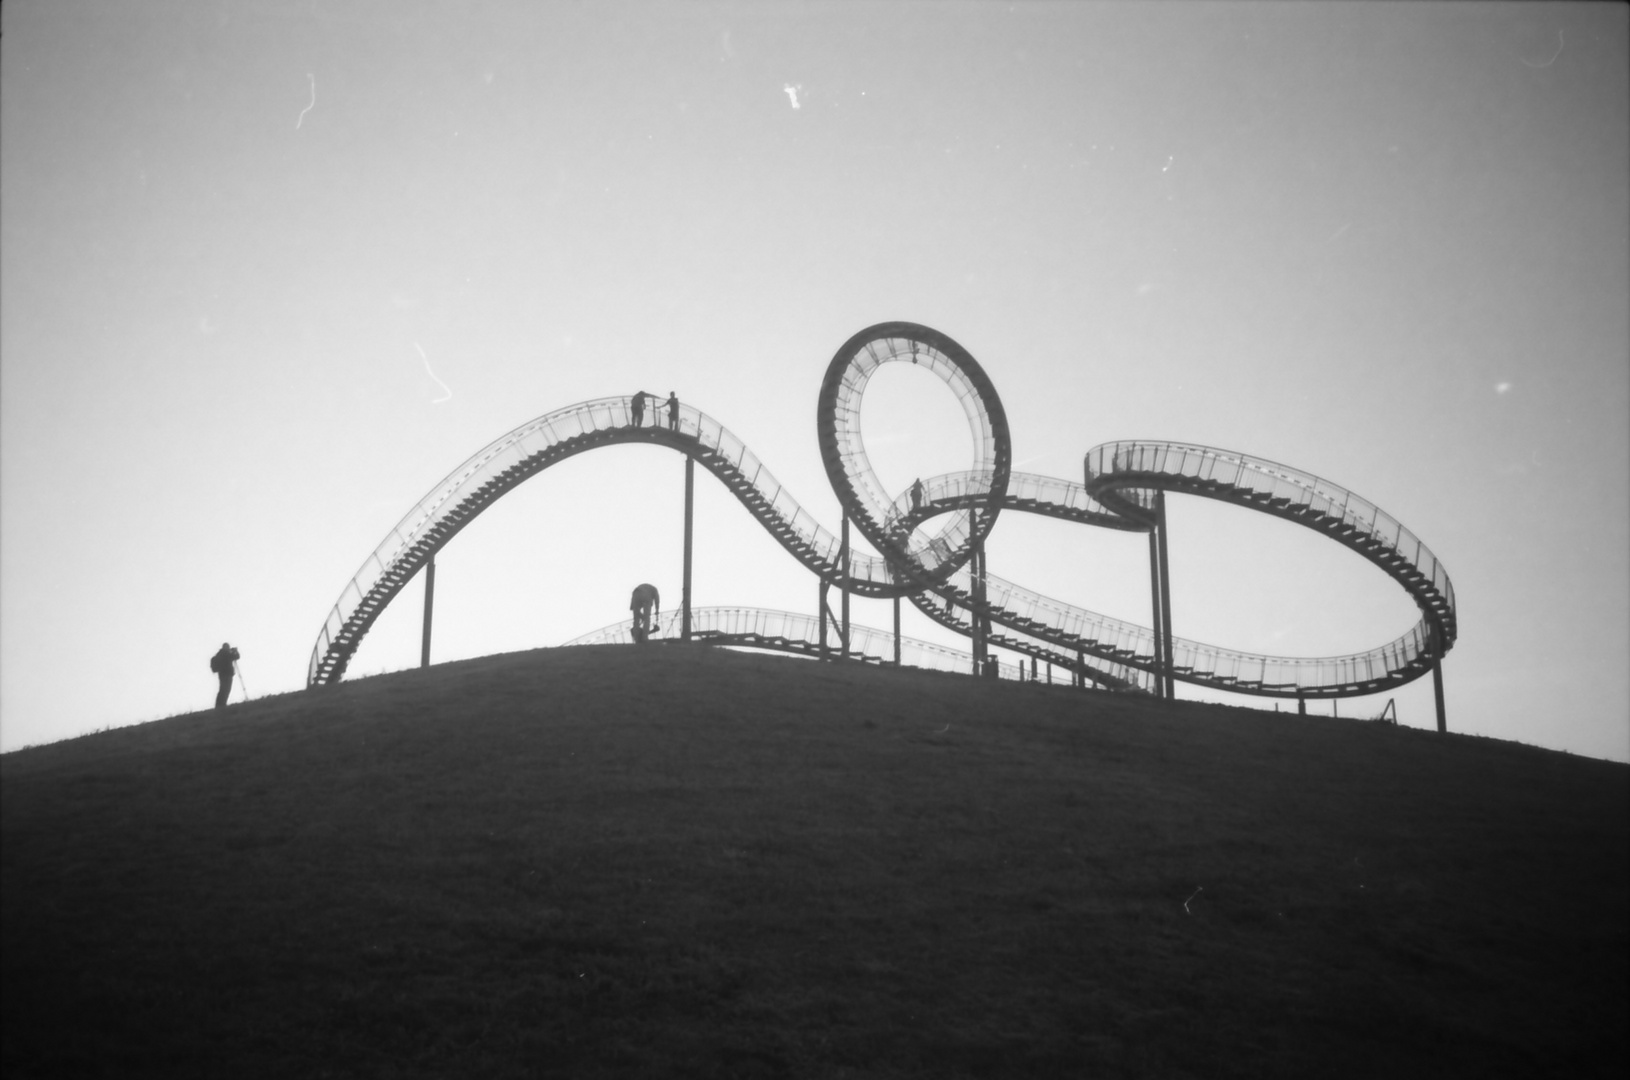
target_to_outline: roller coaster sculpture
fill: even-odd
[[[1412,533],[1370,501],[1309,473],[1248,455],[1174,442],[1126,441],[1097,445],[1085,455],[1084,484],[1012,471],[1011,440],[1003,405],[986,373],[968,352],[946,335],[917,324],[893,321],[862,330],[840,348],[826,371],[818,399],[817,426],[823,464],[845,513],[838,535],[816,522],[738,438],[693,406],[639,416],[630,397],[596,399],[543,415],[497,439],[443,479],[391,530],[341,594],[318,636],[308,667],[308,687],[337,682],[378,615],[422,567],[433,575],[433,556],[483,510],[523,481],[572,456],[601,446],[632,443],[668,446],[687,457],[686,598],[662,628],[673,638],[890,662],[903,663],[995,673],[994,646],[1071,671],[1078,684],[1171,697],[1174,680],[1244,694],[1296,699],[1349,697],[1383,692],[1433,672],[1440,730],[1444,727],[1440,662],[1458,634],[1453,587],[1439,559]],[[1171,636],[1164,505],[1167,491],[1206,497],[1264,512],[1320,532],[1365,557],[1405,589],[1420,611],[1420,621],[1401,637],[1363,653],[1325,658],[1278,657],[1236,651]],[[1149,535],[1153,628],[1134,625],[1051,599],[987,573],[984,543],[1002,511],[1029,513]],[[695,462],[712,472],[780,544],[821,581],[820,613],[815,617],[754,609],[696,608],[689,604],[690,467]],[[958,397],[974,435],[974,469],[924,480],[917,489],[890,495],[867,460],[860,428],[861,399],[871,375],[888,363],[912,363],[939,376]],[[971,655],[898,635],[900,599],[973,641]],[[895,634],[855,627],[848,619],[849,596],[896,600]],[[630,641],[627,620],[571,642]],[[851,523],[879,554],[854,551],[848,539]],[[842,593],[842,618],[830,614],[828,589]]]

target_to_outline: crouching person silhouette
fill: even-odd
[[[642,583],[633,590],[630,602],[630,609],[633,618],[632,635],[636,643],[644,643],[650,635],[654,608],[656,616],[660,617],[660,602],[658,590],[648,583]]]
[[[239,651],[224,641],[219,651],[210,660],[210,669],[218,675],[219,688],[214,707],[219,710],[226,706],[231,690],[235,673],[235,663],[240,657]]]

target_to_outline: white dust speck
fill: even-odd
[[[304,116],[315,106],[315,78],[313,73],[308,73],[308,79],[310,82],[310,92],[311,96],[309,104],[302,110],[297,119],[296,129],[299,130],[303,122]]]
[[[429,365],[427,356],[422,348],[418,343],[414,341],[414,346],[420,355],[427,373],[441,388],[446,393],[444,397],[432,400],[431,404],[440,404],[452,399],[453,393],[450,388],[437,377]]]
[[[1507,393],[1513,388],[1513,384],[1509,381],[1502,381],[1495,384],[1494,389],[1495,393],[1499,395],[1503,395]]]
[[[801,84],[784,84],[784,92],[788,95],[791,106],[794,110],[800,109],[801,105],[798,99],[798,95],[802,88]]]

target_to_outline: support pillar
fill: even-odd
[[[893,599],[894,633],[894,663],[897,668],[902,664],[901,644],[901,597],[897,596]]]
[[[1427,622],[1427,648],[1432,660],[1432,676],[1437,732],[1447,733],[1446,713],[1441,668],[1443,652],[1441,648],[1441,637],[1437,626]]]
[[[1175,687],[1173,674],[1172,629],[1166,511],[1163,491],[1156,491],[1156,502],[1161,608],[1161,638],[1162,697],[1170,700],[1175,698]]]
[[[991,655],[991,619],[986,612],[986,604],[989,600],[989,592],[986,588],[985,575],[985,544],[981,543],[973,556],[980,566],[980,613],[977,617],[980,622],[980,654],[991,678],[998,678],[998,666],[996,666],[996,656]]]
[[[1440,736],[1449,731],[1449,719],[1443,709],[1443,655],[1431,662],[1431,696],[1438,706],[1438,732]]]
[[[841,596],[840,604],[841,610],[841,635],[845,658],[847,657],[851,638],[849,573],[850,567],[850,529],[848,517],[846,513],[842,518],[840,549],[840,560],[842,576],[840,580]]]
[[[1158,522],[1148,533],[1153,639],[1152,647],[1154,667],[1153,685],[1157,697],[1164,698],[1164,645],[1160,561],[1159,527]]]
[[[687,453],[685,460],[685,486],[682,589],[681,640],[687,642],[691,640],[693,524],[694,458]]]
[[[433,554],[425,567],[425,587],[421,655],[421,667],[428,667],[430,663],[434,587],[435,577],[435,563]]]
[[[829,608],[827,600],[830,585],[825,579],[821,579],[819,584],[818,607],[819,629],[819,649],[822,659],[827,658],[828,654],[827,633],[827,626],[829,619]]]
[[[986,636],[986,620],[983,615],[985,596],[983,545],[978,539],[978,509],[970,509],[970,543],[974,544],[970,560],[972,603],[970,611],[973,653],[973,667],[975,676],[983,676],[986,672],[987,651]]]

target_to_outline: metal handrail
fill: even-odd
[[[669,427],[665,408],[660,416],[648,411],[640,427],[632,423],[631,396],[587,400],[541,416],[493,441],[448,474],[410,509],[368,556],[344,588],[320,631],[308,667],[308,684],[320,681],[324,662],[370,597],[397,590],[449,537],[436,535],[462,512],[479,512],[487,502],[481,491],[507,469],[520,469],[577,440],[608,433],[622,437],[613,441],[634,441],[642,434],[660,434],[694,452],[705,465],[729,483],[738,479],[763,501],[752,512],[769,528],[784,527],[791,535],[788,548],[799,548],[802,561],[830,580],[844,577],[839,561],[841,539],[818,523],[736,435],[695,407],[681,403],[677,427]],[[847,575],[852,583],[893,584],[894,578],[885,559],[851,549]]]
[[[420,567],[489,504],[527,477],[583,450],[619,442],[652,441],[686,453],[718,476],[788,551],[825,580],[867,597],[907,597],[941,623],[968,633],[976,616],[1001,625],[1005,645],[1035,657],[1090,655],[1103,666],[1088,669],[1127,687],[1147,687],[1156,666],[1153,630],[1069,605],[986,573],[978,610],[968,561],[1002,509],[1036,513],[1112,528],[1146,532],[1152,525],[1159,491],[1176,490],[1222,499],[1313,526],[1361,553],[1405,586],[1423,612],[1422,622],[1396,640],[1361,654],[1311,658],[1267,656],[1174,638],[1169,664],[1182,681],[1284,696],[1366,690],[1413,679],[1452,646],[1456,632],[1453,586],[1439,560],[1415,535],[1367,499],[1303,470],[1217,448],[1170,442],[1109,442],[1088,451],[1085,485],[1033,474],[1012,473],[1005,416],[988,378],[965,350],[937,332],[908,324],[884,324],[852,337],[829,367],[818,408],[823,458],[846,511],[884,556],[850,549],[844,561],[842,541],[802,507],[740,438],[691,405],[673,411],[653,397],[647,420],[634,424],[631,397],[594,398],[541,416],[496,439],[444,477],[386,535],[342,590],[319,633],[308,668],[308,685],[339,678],[371,623]],[[859,427],[860,396],[871,373],[884,364],[907,361],[924,365],[951,385],[975,430],[979,468],[926,480],[920,493],[887,497],[867,461]],[[816,617],[778,613],[786,635],[765,631],[761,609],[697,609],[753,613],[754,629],[696,631],[739,637],[781,638],[806,644]],[[920,642],[937,656],[951,655],[965,668],[971,656]],[[875,631],[851,628],[863,656]]]
[[[1384,685],[1402,671],[1422,669],[1450,649],[1458,633],[1453,586],[1440,560],[1417,536],[1370,500],[1315,474],[1261,458],[1207,446],[1170,442],[1126,441],[1097,445],[1085,457],[1087,489],[1113,509],[1148,520],[1155,490],[1174,490],[1222,500],[1280,516],[1325,533],[1360,553],[1407,588],[1423,614],[1419,623],[1399,638],[1372,650],[1340,657],[1298,658],[1260,656],[1174,639],[1174,664],[1215,679],[1303,689]]]
[[[715,606],[691,609],[691,636],[720,643],[807,654],[818,653],[821,647],[819,618],[808,614],[748,607]],[[902,636],[899,640],[903,666],[964,673],[969,672],[974,654],[933,642]],[[831,631],[826,644],[828,652],[892,665],[895,638],[892,632],[852,623],[847,650]],[[566,641],[561,647],[600,644],[633,644],[632,620],[622,620]],[[653,620],[651,642],[679,639],[681,614],[675,610]],[[1001,678],[1022,679],[1020,665],[997,661]]]

